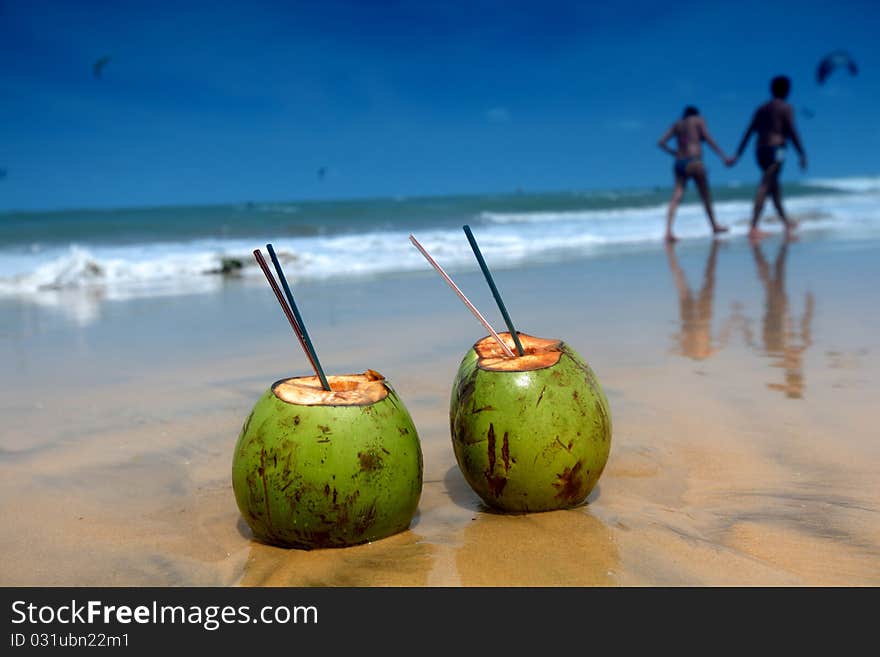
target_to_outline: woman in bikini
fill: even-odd
[[[714,235],[728,231],[728,227],[717,224],[712,207],[712,201],[705,167],[702,161],[702,142],[705,141],[726,164],[728,159],[709,133],[704,119],[699,115],[699,111],[694,106],[687,106],[684,111],[682,118],[674,123],[661,138],[658,144],[661,149],[675,157],[674,169],[675,183],[667,214],[667,225],[665,238],[667,242],[673,242],[677,240],[673,233],[672,228],[676,210],[683,196],[688,179],[693,178],[703,202]],[[677,148],[673,149],[668,143],[674,136],[677,141]]]

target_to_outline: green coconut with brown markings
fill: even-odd
[[[496,341],[489,336],[481,340],[464,356],[453,385],[450,406],[451,437],[457,462],[467,482],[486,504],[497,509],[510,512],[529,512],[568,508],[583,503],[597,482],[606,464],[610,452],[612,425],[607,399],[592,369],[571,347],[558,340],[543,339],[519,333],[525,355],[514,358],[505,357]],[[512,345],[509,333],[501,333],[502,340]]]
[[[258,401],[243,426],[235,448],[232,467],[233,490],[241,513],[257,539],[272,544],[306,549],[351,546],[383,538],[409,528],[421,495],[423,463],[419,438],[408,411],[383,376],[371,370],[359,375],[328,376],[331,391],[324,391],[315,376],[287,379],[274,383]]]

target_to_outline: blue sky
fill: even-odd
[[[766,98],[768,78],[783,72],[793,77],[792,104],[816,114],[798,121],[812,164],[807,176],[880,175],[880,53],[874,45],[880,10],[875,2],[686,2],[411,2],[52,2],[0,2],[0,52],[2,59],[0,118],[0,209],[22,209],[214,203],[261,200],[669,186],[671,162],[654,144],[686,104],[697,104],[722,147],[732,152],[755,106]],[[823,54],[840,46],[849,49],[861,65],[858,77],[839,72],[821,88],[815,81],[815,64]],[[753,182],[757,174],[751,155],[730,171],[711,155],[707,156],[712,182]],[[99,80],[92,75],[92,63],[106,53],[112,57]],[[791,181],[803,175],[790,166],[785,176]]]

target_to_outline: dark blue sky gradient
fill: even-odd
[[[812,2],[662,3],[362,2],[21,2],[0,3],[0,52],[2,59],[0,122],[0,209],[130,206],[373,196],[641,187],[671,184],[671,161],[654,144],[685,104],[697,104],[722,147],[732,152],[756,105],[767,97],[768,78],[783,71],[794,78],[793,105],[813,109],[815,118],[797,117],[812,164],[807,177],[880,174],[880,53],[874,45],[880,9],[876,2]],[[839,72],[822,88],[815,81],[815,64],[824,53],[839,47],[849,48],[862,66],[858,77]],[[712,182],[754,181],[757,172],[751,154],[731,171],[707,154]],[[92,63],[105,53],[112,57],[99,81],[92,76]],[[790,180],[803,176],[791,165],[784,174]]]

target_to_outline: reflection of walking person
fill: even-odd
[[[667,215],[667,225],[665,238],[667,242],[673,242],[677,240],[672,231],[672,226],[677,208],[682,198],[688,179],[693,178],[702,200],[714,234],[725,232],[728,228],[718,225],[714,216],[706,169],[702,161],[702,142],[704,141],[727,163],[727,158],[709,133],[705,121],[694,106],[687,106],[684,111],[682,118],[674,123],[659,140],[658,144],[661,149],[675,157],[674,170],[675,184]],[[674,149],[667,144],[675,136],[678,148]]]
[[[719,242],[713,241],[705,267],[702,286],[696,298],[688,284],[684,273],[675,256],[675,248],[671,243],[666,245],[666,249],[670,270],[673,275],[679,299],[680,332],[675,335],[677,344],[674,352],[696,360],[703,360],[714,354],[718,349],[712,345],[712,330],[713,301],[715,285],[715,272]]]
[[[806,294],[804,312],[799,323],[799,330],[795,331],[785,284],[785,266],[788,246],[787,242],[782,242],[772,270],[757,243],[752,245],[758,276],[765,288],[765,311],[762,323],[763,348],[766,355],[779,360],[775,365],[784,369],[784,383],[767,383],[768,388],[783,392],[789,398],[801,399],[805,385],[803,370],[803,354],[812,343],[811,336],[811,323],[814,311],[814,300],[811,292]]]
[[[786,215],[783,208],[779,176],[783,165],[787,140],[791,141],[800,156],[800,165],[803,170],[807,168],[807,159],[794,123],[794,114],[792,106],[786,102],[791,86],[789,78],[777,75],[771,82],[772,99],[758,108],[755,112],[734,157],[727,164],[732,167],[742,154],[752,134],[757,134],[756,156],[758,164],[762,171],[762,178],[756,191],[749,235],[750,240],[756,241],[767,235],[758,229],[758,222],[768,193],[781,219],[785,225],[786,235],[790,237],[797,224]]]

